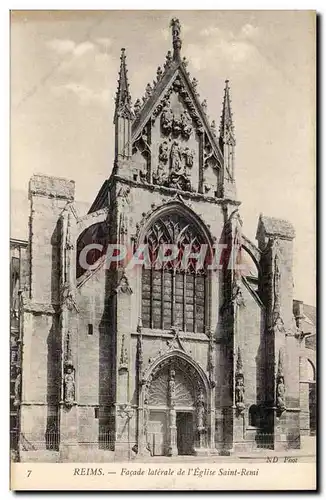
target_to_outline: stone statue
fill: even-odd
[[[166,61],[164,65],[164,68],[167,69],[169,68],[171,64],[173,59],[171,51],[169,50],[167,53],[166,57]]]
[[[137,99],[134,105],[134,111],[135,115],[138,115],[142,106],[140,99]]]
[[[242,376],[240,377],[238,377],[236,381],[235,392],[235,401],[237,406],[239,403],[243,404],[244,402],[244,395],[245,391],[244,384],[244,380]]]
[[[167,102],[163,109],[161,116],[161,128],[163,133],[167,135],[171,133],[173,122],[173,115],[169,102]]]
[[[165,166],[168,160],[168,144],[165,140],[161,145],[160,143],[159,152],[159,162],[158,166],[157,171],[153,173],[153,183],[156,184],[164,185],[167,181],[168,175],[166,171],[166,167]]]
[[[191,80],[193,81],[191,82],[194,89],[196,90],[198,85],[198,81],[195,77]]]
[[[285,411],[285,389],[284,378],[282,375],[278,377],[278,379],[276,391],[276,404],[277,408],[281,411]]]
[[[160,144],[159,151],[159,161],[165,164],[168,160],[168,145],[167,141],[164,141],[164,142]]]
[[[168,176],[166,172],[165,167],[162,163],[159,163],[158,167],[156,172],[153,173],[153,183],[159,185],[164,185],[168,184]]]
[[[148,99],[152,94],[152,88],[150,84],[151,83],[148,83],[145,90],[145,98]]]
[[[169,394],[170,406],[173,407],[175,406],[175,371],[173,370],[170,371],[169,386]]]
[[[65,374],[64,379],[64,401],[67,406],[71,406],[74,404],[75,398],[75,378],[74,371],[72,365],[67,365]]]
[[[204,429],[205,425],[205,399],[202,390],[200,390],[198,395],[197,402],[197,426],[198,430],[200,430]]]
[[[236,364],[235,381],[235,403],[237,410],[241,413],[245,410],[244,398],[245,389],[244,382],[243,365],[240,347],[238,345],[238,351]]]
[[[172,33],[173,41],[175,41],[179,39],[180,38],[181,28],[180,22],[179,19],[175,18],[174,17],[171,21],[170,25],[172,28]]]
[[[192,132],[192,121],[187,111],[185,110],[181,115],[180,119],[181,125],[181,133],[184,139],[189,139],[190,136]]]
[[[205,98],[201,104],[203,110],[206,115],[207,112],[207,101]]]
[[[172,145],[170,153],[171,167],[171,172],[175,173],[179,173],[181,169],[182,166],[181,157],[179,145],[177,141],[174,141]]]
[[[180,135],[181,131],[181,126],[182,126],[181,122],[181,118],[174,117],[173,124],[173,133],[175,137],[178,137]]]
[[[194,151],[191,150],[187,147],[186,147],[183,152],[184,160],[185,158],[185,163],[186,167],[190,169],[193,167],[194,159]]]

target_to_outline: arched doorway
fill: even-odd
[[[204,383],[194,364],[189,362],[177,355],[172,355],[163,360],[153,368],[146,382],[143,393],[144,423],[143,427],[145,446],[152,456],[195,455],[199,449],[205,449],[207,445],[207,391]]]

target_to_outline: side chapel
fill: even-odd
[[[126,53],[122,50],[114,119],[115,157],[112,173],[102,186],[87,215],[78,216],[74,201],[74,181],[35,174],[30,181],[30,236],[26,250],[27,268],[25,285],[19,296],[19,307],[22,375],[18,391],[20,443],[21,452],[39,447],[60,455],[62,460],[87,457],[90,449],[109,451],[117,459],[136,455],[156,456],[229,454],[259,448],[260,443],[271,449],[299,448],[302,423],[300,411],[299,360],[302,338],[293,316],[293,227],[286,221],[260,215],[255,244],[244,235],[236,189],[236,143],[228,80],[225,85],[219,130],[208,118],[206,101],[200,102],[196,79],[189,76],[186,59],[181,56],[181,27],[177,18],[171,21],[173,50],[168,52],[164,66],[158,68],[154,83],[147,85],[144,97],[132,106],[127,74]],[[212,270],[206,265],[198,271],[192,262],[186,270],[168,265],[162,268],[138,266],[130,270],[121,266],[105,269],[105,248],[110,243],[124,244],[134,249],[146,242],[154,255],[160,244],[190,245],[195,253],[204,244],[210,252],[218,244],[226,244],[232,261],[237,259],[232,249],[238,248],[247,272],[239,274],[231,265]],[[94,242],[103,245],[104,251],[93,250],[89,255],[92,265],[86,270],[80,266],[79,255],[85,246]]]

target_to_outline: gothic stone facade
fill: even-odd
[[[117,459],[132,455],[223,454],[256,449],[262,440],[275,450],[300,447],[300,413],[299,360],[302,338],[293,316],[293,228],[288,222],[263,216],[258,220],[257,245],[247,239],[243,231],[235,185],[235,138],[230,101],[230,87],[226,82],[219,133],[207,117],[206,102],[200,103],[195,80],[190,78],[185,58],[181,58],[181,26],[175,18],[172,23],[173,53],[169,52],[163,69],[159,68],[153,85],[147,84],[145,98],[131,106],[124,48],[122,52],[115,115],[115,159],[112,174],[102,187],[87,216],[78,217],[74,204],[74,182],[35,174],[30,181],[30,238],[28,244],[28,281],[19,301],[22,371],[20,402],[20,452],[40,447],[52,454],[60,452],[60,460],[89,459],[91,449],[110,453]],[[107,269],[104,252],[92,252],[92,267],[86,270],[79,265],[79,257],[86,244],[95,242],[104,246],[113,243],[125,244],[132,250],[147,242],[153,252],[160,243],[191,245],[193,250],[205,243],[209,251],[217,244],[226,244],[232,261],[233,248],[238,248],[248,271],[239,275],[232,266],[198,271],[193,267],[184,272],[167,266],[162,270],[140,266],[130,269],[120,266]]]

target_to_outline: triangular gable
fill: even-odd
[[[165,94],[169,92],[174,83],[179,77],[184,95],[184,104],[198,128],[202,128],[206,133],[217,159],[222,166],[223,162],[223,156],[218,143],[217,139],[214,135],[211,127],[195,92],[183,63],[176,61],[172,61],[170,66],[156,85],[152,93],[148,98],[133,123],[132,128],[132,143],[138,138],[148,121],[153,115],[156,116],[161,112],[162,108],[161,102],[164,98]]]

